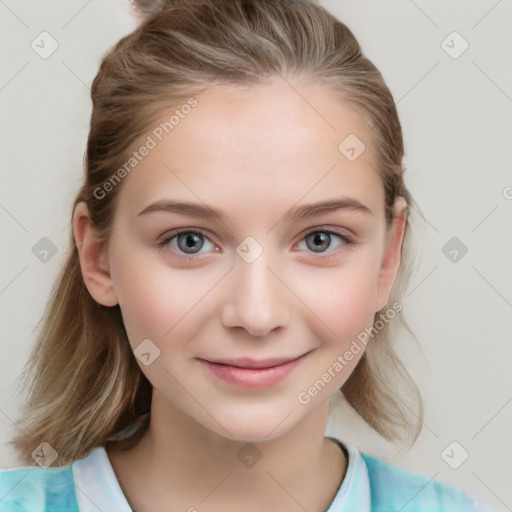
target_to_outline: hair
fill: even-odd
[[[377,68],[365,57],[353,33],[346,26],[313,0],[181,0],[168,2],[161,11],[146,17],[135,30],[118,41],[103,57],[90,91],[93,105],[84,163],[85,179],[72,207],[83,201],[88,205],[91,223],[99,238],[108,242],[121,184],[100,199],[96,193],[127,160],[131,145],[154,125],[164,110],[198,94],[207,87],[230,85],[257,87],[279,77],[296,84],[324,84],[357,111],[370,126],[371,150],[384,188],[386,225],[392,223],[392,206],[398,195],[417,208],[404,182],[402,161],[404,149],[401,127],[393,97]],[[128,449],[143,436],[145,429],[123,441],[112,441],[112,437],[150,411],[152,386],[139,367],[130,346],[119,306],[106,307],[94,301],[85,286],[72,231],[70,245],[43,316],[37,325],[38,332],[20,379],[28,395],[18,425],[21,431],[11,442],[27,464],[34,464],[31,454],[41,442],[48,442],[58,454],[57,464],[63,465],[85,457],[92,448],[114,442]],[[341,391],[345,399],[374,430],[389,441],[412,439],[411,446],[421,431],[424,405],[417,387],[393,349],[391,328],[401,327],[415,337],[401,313],[376,333]],[[399,303],[412,271],[411,230],[408,214],[403,242],[401,263],[387,304]],[[400,398],[406,388],[414,400]]]

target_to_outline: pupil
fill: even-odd
[[[324,233],[317,233],[313,235],[314,247],[310,247],[310,249],[314,250],[319,249],[326,249],[329,245],[330,237],[328,234]],[[318,244],[320,245],[315,245]]]
[[[190,252],[186,250],[189,249],[193,249],[195,244],[199,244],[198,250],[200,250],[202,246],[202,244],[200,238],[197,234],[189,233],[184,237],[180,238],[179,243],[181,249],[185,252]],[[184,243],[181,242],[184,240]]]

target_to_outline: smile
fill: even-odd
[[[293,359],[277,358],[259,361],[246,358],[232,360],[212,361],[199,359],[202,365],[216,378],[235,386],[250,389],[258,389],[270,387],[285,379],[292,371],[300,365],[305,358],[307,354],[302,355]]]

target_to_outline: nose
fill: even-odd
[[[236,256],[234,267],[231,273],[229,284],[226,290],[226,300],[222,310],[222,319],[223,325],[229,328],[242,328],[254,337],[265,337],[272,331],[286,326],[290,320],[290,293],[278,272],[271,268],[265,251],[254,262],[248,263],[240,257]]]

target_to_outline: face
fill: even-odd
[[[369,133],[363,118],[322,86],[301,87],[300,94],[286,84],[249,89],[234,87],[211,88],[196,98],[198,105],[167,134],[151,150],[122,183],[105,262],[134,353],[146,355],[136,361],[167,406],[222,436],[245,441],[267,440],[283,434],[325,404],[347,379],[365,350],[357,336],[373,325],[374,313],[385,306],[398,265],[403,223],[388,230],[385,221],[384,190],[371,153]],[[367,146],[356,160],[339,150],[340,142],[353,133]],[[331,207],[310,206],[330,202]],[[90,288],[101,302],[101,293]],[[170,120],[166,112],[161,121]]]

